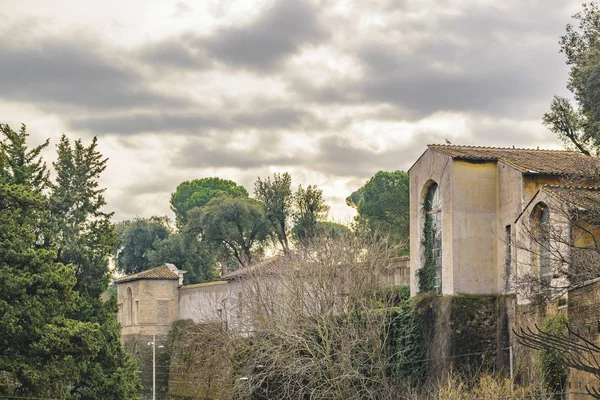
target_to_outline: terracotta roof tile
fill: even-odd
[[[178,274],[174,273],[168,266],[164,265],[126,276],[115,280],[114,283],[120,283],[137,280],[143,279],[160,280],[178,280],[179,278]]]
[[[600,187],[596,186],[570,186],[546,185],[540,189],[557,199],[582,209],[588,210],[592,209],[597,210],[600,208]]]
[[[533,149],[468,146],[448,145],[428,145],[429,149],[452,157],[456,159],[479,161],[500,161],[513,167],[525,173],[533,173],[557,175],[564,174],[580,174],[587,168],[595,170],[600,169],[600,158],[586,156],[576,151]]]
[[[240,268],[237,270],[221,276],[221,279],[226,280],[232,280],[237,279],[249,274],[261,272],[263,273],[267,272],[271,269],[281,266],[286,259],[284,256],[279,255],[264,260],[257,263],[244,268]]]

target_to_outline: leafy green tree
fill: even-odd
[[[543,123],[567,145],[572,146],[584,154],[589,155],[597,153],[600,145],[600,9],[596,3],[583,3],[583,9],[572,17],[579,21],[578,28],[571,24],[567,24],[566,33],[559,39],[560,51],[566,55],[566,64],[570,66],[569,80],[567,86],[574,96],[576,105],[574,107],[567,98],[555,96],[551,103],[550,109],[543,117]]]
[[[305,190],[300,184],[293,198],[294,202],[294,213],[293,218],[294,226],[292,230],[297,241],[306,246],[316,235],[318,222],[323,221],[327,218],[327,214],[330,208],[324,202],[322,190],[318,189],[316,185],[308,185]]]
[[[215,197],[225,195],[232,197],[248,197],[248,191],[242,186],[238,186],[235,182],[215,177],[211,177],[182,182],[171,196],[171,207],[175,214],[178,226],[183,227],[187,222],[188,218],[187,214],[191,209],[206,206],[209,201]]]
[[[358,214],[355,218],[355,223],[358,228],[365,227],[371,230],[387,236],[396,244],[402,244],[408,242],[410,217],[409,210],[409,177],[407,173],[402,171],[387,172],[379,171],[359,189],[351,194],[346,200],[347,204],[356,209]],[[407,246],[402,246],[403,250],[407,251]]]
[[[99,186],[99,178],[106,167],[107,159],[103,157],[97,149],[97,138],[93,139],[91,144],[86,147],[80,139],[72,143],[63,135],[57,147],[58,158],[54,165],[56,172],[56,181],[52,186],[50,198],[50,207],[53,225],[52,244],[58,248],[57,261],[67,265],[72,265],[75,270],[77,280],[76,287],[79,293],[79,300],[73,315],[76,319],[97,324],[102,345],[101,351],[92,359],[80,365],[83,373],[79,380],[71,388],[73,398],[90,399],[134,399],[141,384],[135,370],[135,364],[130,361],[120,345],[119,325],[114,321],[117,310],[116,301],[102,302],[99,297],[107,289],[110,276],[108,259],[119,239],[110,220],[112,214],[102,211],[106,203],[103,195],[104,189]]]
[[[203,240],[218,244],[223,244],[233,255],[242,267],[246,267],[250,265],[254,253],[261,250],[264,244],[270,237],[271,231],[269,223],[266,218],[263,205],[257,200],[248,198],[223,196],[212,200],[201,209],[197,208],[190,213],[189,218],[194,221],[190,223],[192,227],[196,226],[200,228]]]
[[[44,246],[42,226],[49,216],[48,202],[43,193],[47,186],[47,168],[39,156],[48,142],[29,150],[27,146],[27,134],[24,124],[18,133],[2,124],[0,130],[2,137],[0,144],[0,228],[0,397],[17,398],[67,398],[72,386],[82,374],[82,365],[99,353],[101,345],[98,335],[99,327],[95,323],[76,320],[71,316],[78,305],[78,295],[74,288],[76,280],[72,267],[56,261],[56,248]]]
[[[118,269],[127,274],[131,274],[152,268],[158,266],[155,261],[150,259],[149,252],[155,250],[160,242],[168,238],[170,234],[169,218],[164,217],[153,216],[149,218],[136,218],[130,221],[122,221],[115,226],[119,236],[119,243],[117,247],[116,256]],[[175,262],[166,260],[166,262]]]
[[[293,202],[293,196],[291,188],[291,176],[288,172],[281,174],[275,173],[272,180],[270,177],[264,180],[258,179],[255,183],[255,188],[254,192],[256,199],[262,202],[265,208],[266,217],[272,226],[274,232],[285,254],[289,254],[288,231],[288,222],[291,217]]]
[[[316,236],[322,238],[326,237],[334,239],[344,237],[348,238],[352,236],[352,231],[345,225],[334,222],[328,221],[317,221],[315,232],[316,232]]]
[[[213,281],[218,277],[217,272],[216,260],[211,248],[204,243],[197,240],[196,236],[184,233],[176,233],[163,240],[155,242],[154,247],[147,252],[147,257],[151,265],[162,265],[167,262],[175,264],[180,269],[185,270],[184,281],[185,284],[193,284]]]
[[[97,141],[95,137],[89,147],[84,146],[81,140],[77,140],[72,144],[63,134],[57,147],[58,159],[53,163],[57,176],[52,188],[50,200],[51,209],[56,225],[56,234],[54,240],[59,249],[58,258],[63,263],[73,265],[76,271],[78,291],[97,298],[107,287],[110,276],[108,265],[108,258],[117,242],[118,237],[110,220],[112,214],[101,211],[106,204],[103,194],[105,189],[99,187],[98,179],[106,167],[107,160],[97,151]]]

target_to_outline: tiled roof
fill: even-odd
[[[600,169],[600,158],[586,156],[576,151],[532,149],[487,147],[471,146],[445,145],[428,145],[429,149],[452,157],[456,159],[479,161],[501,161],[524,173],[557,174],[580,174],[586,170],[595,170]]]
[[[179,278],[178,274],[174,273],[168,266],[164,265],[126,276],[115,280],[114,283],[120,283],[137,280],[143,279],[160,280],[178,280]]]
[[[600,209],[600,187],[596,186],[570,186],[546,185],[541,188],[541,190],[561,201],[582,209],[588,210],[593,209],[597,210]]]
[[[271,269],[280,267],[283,263],[286,257],[278,255],[257,263],[244,268],[240,268],[237,270],[221,276],[221,279],[226,280],[234,280],[253,273],[266,273]]]

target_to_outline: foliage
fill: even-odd
[[[387,304],[396,307],[410,299],[410,286],[394,286],[392,287],[385,287],[378,290],[375,295],[375,299],[379,301],[383,304]]]
[[[423,243],[425,255],[425,263],[421,268],[417,270],[418,283],[419,287],[419,292],[430,292],[434,290],[434,282],[436,270],[436,263],[433,251],[434,234],[433,223],[433,218],[429,213],[425,213],[423,233]]]
[[[58,159],[53,164],[57,175],[50,198],[50,207],[55,225],[52,240],[58,247],[58,261],[74,266],[77,278],[77,290],[97,298],[107,287],[109,279],[108,258],[117,242],[118,238],[110,221],[112,213],[106,213],[101,210],[107,204],[103,195],[104,189],[99,187],[98,179],[105,169],[107,160],[97,150],[97,141],[95,137],[89,147],[84,146],[81,140],[76,140],[73,144],[63,135],[57,147]]]
[[[284,258],[270,269],[267,280],[262,273],[250,274],[241,287],[247,321],[256,334],[239,350],[245,362],[248,381],[238,387],[241,397],[250,395],[257,399],[282,398],[369,399],[398,398],[399,389],[408,382],[418,383],[426,370],[425,351],[419,329],[411,315],[412,309],[405,289],[385,291],[380,284],[380,274],[390,256],[390,251],[385,242],[378,241],[368,234],[336,237],[315,237],[301,255]],[[403,299],[397,308],[393,305],[399,298]]]
[[[106,189],[100,188],[99,179],[106,167],[107,159],[103,157],[97,149],[98,143],[95,137],[87,148],[79,139],[72,143],[63,135],[57,147],[58,158],[54,165],[56,173],[56,182],[52,185],[50,198],[51,226],[47,233],[49,243],[58,248],[57,261],[74,267],[77,280],[75,288],[79,291],[79,299],[72,316],[80,321],[97,324],[102,345],[99,352],[91,359],[79,365],[82,373],[71,389],[71,396],[75,398],[98,399],[134,399],[139,388],[139,379],[135,371],[135,366],[124,352],[120,344],[120,326],[115,322],[116,302],[103,303],[98,297],[107,289],[110,276],[108,258],[112,253],[118,241],[118,237],[110,220],[112,213],[104,213],[103,208],[106,204],[103,193]]]
[[[327,237],[332,238],[338,238],[344,236],[348,236],[352,235],[352,231],[347,226],[335,222],[327,221],[317,221],[315,228],[315,236],[318,238],[323,238]]]
[[[267,220],[271,223],[274,232],[285,254],[289,254],[288,231],[288,222],[291,216],[291,212],[293,204],[293,196],[291,188],[291,175],[286,172],[282,174],[274,174],[273,179],[269,178],[262,180],[259,177],[255,184],[255,188],[254,192],[256,199],[263,203]]]
[[[65,398],[81,371],[80,365],[98,353],[101,344],[97,338],[99,328],[97,324],[85,321],[78,321],[71,316],[78,302],[78,293],[72,289],[77,282],[72,267],[56,261],[56,247],[43,246],[43,233],[40,228],[49,217],[47,198],[41,192],[47,185],[47,169],[39,155],[48,142],[29,150],[26,143],[27,135],[24,125],[17,134],[6,125],[0,125],[3,139],[0,143],[0,256],[0,396]]]
[[[176,233],[163,240],[155,243],[152,250],[148,250],[147,256],[150,265],[158,266],[167,263],[173,263],[180,269],[185,270],[184,281],[185,284],[194,284],[212,281],[217,278],[217,274],[215,257],[210,248],[204,243],[199,242],[195,236],[184,233]]]
[[[600,49],[599,45],[600,29],[600,9],[596,3],[583,3],[583,10],[572,17],[580,22],[577,28],[571,24],[567,24],[566,33],[560,39],[560,51],[566,55],[566,62],[571,68],[567,88],[572,92],[575,98],[576,106],[572,106],[568,99],[556,96],[551,103],[550,111],[544,114],[543,121],[545,125],[567,144],[572,145],[583,153],[589,155],[593,152],[597,152],[600,145],[600,85]]]
[[[233,197],[223,196],[210,201],[201,209],[192,210],[189,216],[190,224],[200,227],[203,240],[214,243],[224,244],[243,267],[250,265],[253,255],[256,251],[260,252],[262,246],[270,237],[271,233],[270,226],[266,218],[264,208],[261,203],[254,199],[239,197]]]
[[[117,260],[117,265],[119,269],[126,274],[131,274],[159,266],[149,259],[149,253],[157,247],[160,241],[167,239],[170,234],[170,229],[168,217],[153,216],[149,218],[135,218],[134,220],[121,222],[116,225],[116,229],[119,235],[120,242],[115,255]]]
[[[186,225],[188,220],[188,212],[194,208],[201,208],[207,205],[213,198],[224,195],[232,197],[248,197],[248,192],[244,187],[238,186],[235,182],[215,177],[182,182],[171,196],[171,207],[175,214],[178,226],[182,227]]]
[[[309,244],[312,239],[316,237],[318,222],[326,219],[329,208],[324,202],[322,190],[318,189],[316,185],[308,185],[305,190],[300,184],[294,196],[294,211],[293,220],[294,224],[293,231],[294,236],[298,242],[305,246]]]
[[[415,311],[409,297],[410,293],[408,286],[401,286],[396,298],[400,300],[396,309],[388,311],[389,319],[389,325],[386,337],[387,354],[391,355],[391,369],[390,374],[395,377],[410,383],[411,387],[422,383],[426,377],[428,369],[426,342],[421,328],[415,317]]]
[[[566,387],[569,369],[562,361],[562,357],[557,352],[560,350],[539,350],[537,354],[542,375],[547,389],[555,393],[562,393]],[[547,317],[544,322],[542,329],[543,333],[548,333],[553,335],[566,337],[568,335],[567,324],[567,319],[565,315],[561,314],[555,314]],[[562,398],[558,394],[557,399]]]
[[[346,199],[346,203],[357,210],[358,214],[355,218],[356,227],[365,227],[382,235],[388,237],[395,243],[399,245],[404,244],[408,241],[410,216],[409,211],[409,178],[407,173],[402,171],[387,172],[379,171],[360,188],[354,192]],[[404,255],[408,253],[408,246],[401,246],[405,250],[400,254]]]

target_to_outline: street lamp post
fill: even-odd
[[[153,356],[152,371],[152,378],[153,382],[152,393],[152,400],[156,400],[156,369],[155,371],[156,363],[156,357],[155,334],[153,334],[153,338],[152,342],[149,342],[148,345],[152,345]],[[162,344],[159,348],[163,348]]]

